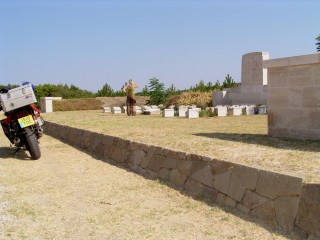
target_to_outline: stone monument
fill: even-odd
[[[298,56],[283,58],[267,60],[263,62],[263,67],[268,69],[268,135],[274,137],[284,137],[313,140],[320,140],[320,53],[314,54]]]
[[[242,56],[242,64],[241,85],[240,87],[230,88],[223,91],[213,91],[213,106],[222,105],[252,105],[267,104],[267,70],[263,68],[262,61],[269,59],[269,54],[266,52],[252,52]]]

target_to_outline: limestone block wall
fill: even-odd
[[[316,140],[320,140],[320,53],[300,56],[267,60],[263,61],[263,66],[268,69],[268,98],[267,102],[268,108],[268,132],[270,136],[277,137],[286,137],[302,139]]]
[[[212,102],[212,106],[223,105],[267,105],[267,92],[268,86],[264,86],[260,85],[262,86],[255,86],[241,87],[226,89],[223,91],[213,91]]]
[[[46,122],[44,129],[45,133],[76,147],[97,155],[101,160],[128,168],[135,172],[149,177],[162,179],[186,190],[193,196],[203,196],[217,202],[273,224],[277,225],[284,231],[289,233],[295,231],[303,238],[320,238],[320,185],[315,185],[304,184],[302,178],[267,171],[220,160],[214,158],[182,152],[122,139],[117,137],[110,136],[48,122]]]

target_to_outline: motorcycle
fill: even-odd
[[[43,132],[42,125],[44,124],[44,120],[40,114],[40,110],[31,103],[36,101],[33,91],[30,84],[28,86],[9,90],[5,89],[0,89],[0,111],[3,110],[6,117],[5,119],[0,120],[3,131],[6,136],[13,145],[17,147],[16,153],[17,152],[22,149],[27,151],[31,154],[31,159],[36,160],[41,157],[41,153],[39,145],[39,139],[43,136]],[[19,92],[19,97],[16,99],[11,99],[12,95],[17,95],[16,92]],[[21,88],[22,93],[20,93],[20,88]],[[18,89],[19,91],[12,91]]]

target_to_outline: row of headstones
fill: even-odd
[[[136,114],[154,115],[158,115],[162,113],[163,117],[174,117],[175,115],[175,111],[174,106],[170,106],[169,108],[162,111],[161,111],[160,107],[162,106],[150,105],[152,106],[145,106],[141,107],[139,106],[135,106]],[[194,105],[191,106],[180,106],[178,110],[178,113],[179,117],[195,118],[199,118],[199,111],[202,110]],[[113,107],[103,107],[103,112],[106,113],[111,113],[116,114],[127,113],[127,108],[126,106],[120,107],[117,106]]]
[[[219,105],[215,107],[211,107],[211,110],[215,112],[217,116],[226,116],[231,115],[235,116],[246,115],[263,114],[267,114],[267,106],[245,105],[239,105],[225,106]],[[195,118],[199,118],[199,113],[201,109],[193,105],[191,106],[180,106],[177,111],[178,117]],[[154,115],[161,114],[161,109],[155,105],[150,106],[145,106],[141,107],[139,106],[135,106],[136,114]],[[103,110],[106,114],[107,113],[111,112],[115,114],[126,113],[127,111],[127,107],[123,105],[123,110],[119,107],[104,107]],[[174,106],[170,106],[170,107],[162,111],[162,117],[175,117],[175,110]]]
[[[231,115],[235,116],[246,115],[263,114],[267,114],[267,106],[245,105],[223,106],[219,105],[221,106],[212,107],[211,106],[211,110],[214,111],[217,116],[226,116]],[[199,118],[199,113],[201,109],[194,106],[184,107],[183,106],[178,108],[178,116],[180,117],[193,118]],[[165,117],[173,117],[175,116],[175,112],[173,108],[168,108],[170,109],[164,109],[162,113],[164,118]]]
[[[145,106],[141,107],[139,106],[135,106],[136,115],[137,114],[141,114],[143,113],[148,115],[155,114],[160,114],[161,112],[160,108],[159,107],[155,105],[150,105],[152,106]],[[123,106],[122,108],[118,106],[110,107],[107,106],[103,107],[103,112],[106,113],[111,113],[116,114],[127,113],[127,106]]]
[[[198,108],[194,105],[190,106],[179,106],[177,113],[179,117],[192,118],[199,118],[199,113],[201,109],[202,108]],[[162,112],[162,116],[165,117],[174,117],[176,112],[174,106],[170,106],[168,109],[164,109]]]
[[[250,105],[238,105],[226,106],[218,105],[212,109],[217,115],[218,116],[226,116],[231,115],[235,116],[246,115],[265,114],[267,114],[267,106],[263,105],[262,106]]]

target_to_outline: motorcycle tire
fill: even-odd
[[[25,129],[26,133],[26,147],[29,152],[31,156],[31,159],[36,160],[38,160],[41,156],[41,154],[39,144],[36,136],[34,132],[29,128],[27,128]]]

